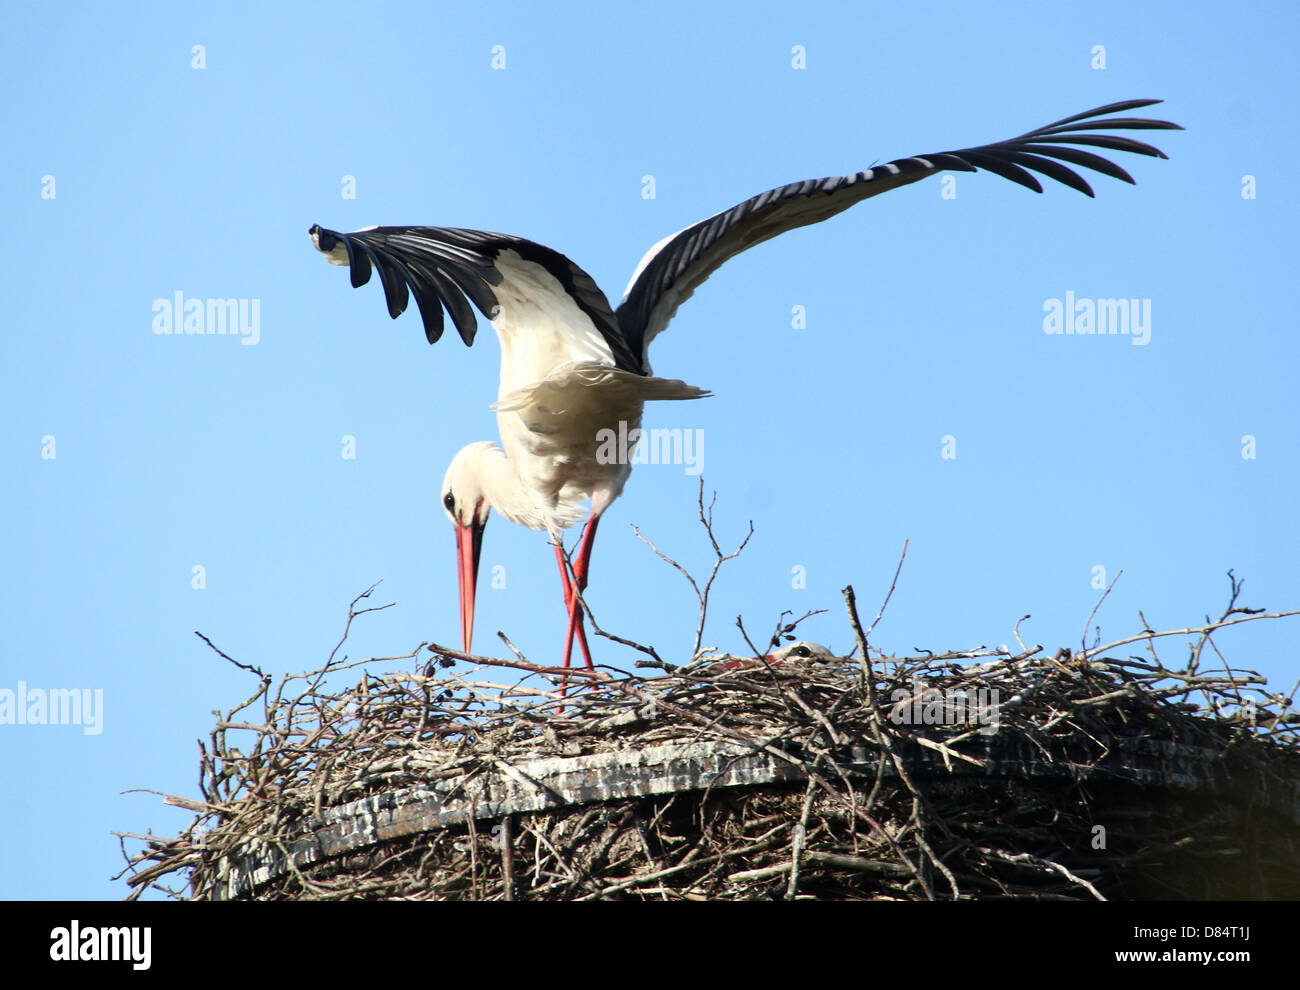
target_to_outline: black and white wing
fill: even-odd
[[[1099,133],[1097,129],[1182,129],[1179,125],[1159,120],[1129,117],[1094,118],[1157,104],[1161,100],[1128,100],[1077,114],[1008,140],[983,146],[901,159],[852,175],[803,181],[772,189],[685,229],[654,246],[641,261],[615,314],[624,338],[644,363],[647,345],[668,324],[680,304],[723,263],[752,246],[791,229],[823,221],[865,199],[944,171],[976,171],[983,168],[1037,192],[1043,191],[1032,170],[1093,197],[1089,183],[1062,162],[1087,168],[1133,184],[1134,180],[1123,168],[1093,152],[1062,145],[1080,145],[1166,158],[1158,148],[1130,138]]]
[[[428,341],[434,344],[443,334],[445,309],[465,344],[472,345],[478,327],[471,303],[496,326],[504,349],[512,346],[519,335],[530,336],[525,349],[573,361],[593,362],[644,375],[641,350],[630,348],[623,336],[606,297],[586,272],[560,253],[526,239],[496,233],[454,228],[387,226],[342,233],[314,225],[308,231],[316,247],[334,264],[349,266],[354,288],[367,284],[374,268],[379,271],[390,316],[394,319],[407,309],[411,291],[415,295]],[[524,359],[519,370],[521,377],[533,373],[543,378],[547,369]]]

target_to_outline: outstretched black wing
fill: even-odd
[[[416,297],[428,342],[435,343],[444,330],[444,308],[467,346],[471,344],[478,329],[471,303],[491,321],[501,316],[503,294],[507,299],[526,296],[558,315],[570,308],[587,317],[599,337],[586,343],[596,357],[602,340],[615,367],[643,375],[640,352],[627,347],[607,299],[589,275],[561,253],[523,238],[467,229],[424,227],[376,227],[344,234],[313,225],[308,232],[316,246],[332,263],[350,266],[352,286],[359,287],[369,282],[373,268],[378,268],[390,316],[395,318],[407,308],[411,291]],[[567,328],[580,337],[592,333],[585,325]]]
[[[1003,142],[954,151],[903,158],[853,175],[803,181],[769,190],[663,240],[644,256],[615,315],[628,346],[643,360],[648,343],[665,327],[681,303],[723,263],[754,245],[792,229],[825,220],[867,198],[946,170],[969,171],[988,170],[1039,193],[1043,190],[1033,171],[1092,196],[1088,182],[1062,162],[1089,169],[1134,184],[1134,180],[1123,168],[1093,152],[1063,145],[1079,145],[1167,158],[1158,148],[1134,139],[1095,132],[1102,127],[1121,130],[1182,129],[1179,125],[1159,120],[1130,117],[1094,118],[1157,104],[1160,100],[1129,100],[1080,113]]]

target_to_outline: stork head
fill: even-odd
[[[447,470],[441,488],[442,506],[455,527],[457,551],[463,651],[471,652],[476,584],[480,560],[483,533],[491,507],[484,485],[483,463],[489,449],[499,451],[491,442],[469,444],[455,456]]]

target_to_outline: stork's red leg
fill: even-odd
[[[577,559],[574,565],[574,576],[579,593],[586,590],[590,559],[595,532],[601,516],[593,511],[588,523],[584,530]]]
[[[569,667],[573,634],[573,614],[575,602],[573,588],[569,572],[569,566],[565,558],[560,537],[557,532],[554,544],[563,588],[566,613],[568,634],[563,662],[565,668]],[[579,642],[587,667],[592,667],[585,631],[579,626],[578,633]],[[565,697],[567,690],[567,673],[562,677],[560,693],[561,698]],[[557,709],[557,714],[563,714],[563,706]]]
[[[585,632],[583,610],[576,597],[586,588],[592,542],[599,516],[593,512],[585,527],[580,541],[578,553],[573,566],[573,583],[568,592],[569,596],[568,605],[569,609],[563,660],[563,666],[569,666],[575,632],[577,633],[586,666],[593,667],[586,639]]]
[[[575,610],[575,601],[567,563],[561,545],[555,544],[556,555],[561,577],[568,623],[563,666],[569,666],[574,632],[573,617]],[[577,630],[579,644],[587,668],[593,667],[584,628],[580,623]],[[580,607],[576,612],[581,613]]]
[[[600,516],[593,511],[584,530],[573,567],[573,575],[577,594],[571,593],[564,656],[564,667],[569,665],[574,635],[576,630],[583,650],[584,659],[588,668],[593,666],[586,646],[583,611],[577,600],[577,595],[586,590],[591,550]]]

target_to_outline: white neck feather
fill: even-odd
[[[519,476],[514,465],[502,448],[494,444],[485,444],[473,461],[473,468],[484,496],[492,508],[512,522],[534,529],[548,530],[547,519],[541,496],[525,484]]]

